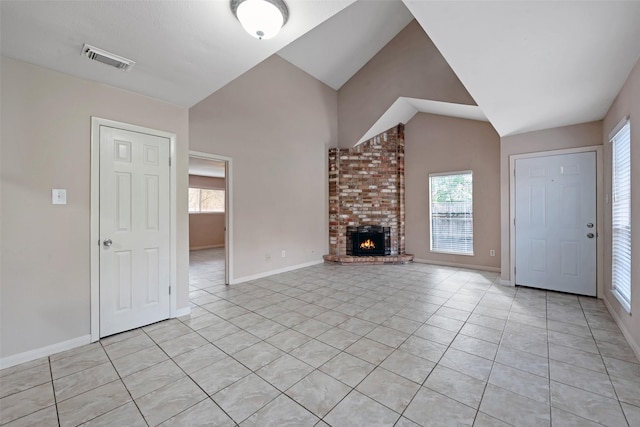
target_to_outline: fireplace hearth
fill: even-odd
[[[391,254],[390,233],[390,227],[386,227],[370,225],[364,226],[348,226],[346,232],[346,251],[348,256],[387,256]]]

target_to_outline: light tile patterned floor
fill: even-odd
[[[284,426],[446,426],[457,425],[494,426],[636,426],[640,425],[640,364],[601,301],[564,294],[495,285],[497,274],[418,264],[399,266],[348,266],[320,265],[230,287],[208,281],[203,266],[196,266],[191,289],[193,308],[191,316],[174,319],[107,338],[100,342],[1,371],[0,423],[12,426],[36,425],[143,426],[147,425]]]

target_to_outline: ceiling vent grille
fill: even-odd
[[[92,60],[117,68],[126,71],[130,70],[135,65],[134,61],[106,51],[84,43],[82,50],[82,54]]]

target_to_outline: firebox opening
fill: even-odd
[[[391,254],[390,241],[390,227],[374,226],[347,226],[347,243],[346,247],[347,255],[356,256],[385,256]]]

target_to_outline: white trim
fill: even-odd
[[[91,335],[87,334],[79,337],[54,344],[39,348],[0,359],[0,369],[8,368],[17,365],[35,360],[42,357],[46,357],[50,355],[92,343],[91,342]]]
[[[323,259],[309,262],[274,270],[264,272],[238,278],[233,280],[230,284],[237,284],[245,282],[259,279],[270,276],[287,272],[316,265],[325,263]]]
[[[630,120],[630,116],[624,116],[620,121],[613,129],[609,134],[608,139],[609,143],[616,135]]]
[[[453,175],[468,174],[472,174],[473,176],[473,170],[464,170],[460,171],[443,172],[433,173],[429,173],[429,178],[436,176],[446,176]]]
[[[460,263],[441,261],[430,260],[424,259],[414,259],[413,261],[417,263],[438,265],[454,267],[469,269],[480,270],[485,271],[496,272],[500,273],[500,267],[494,267],[475,265]]]
[[[632,314],[631,311],[631,306],[629,302],[627,302],[623,296],[617,288],[613,288],[613,289],[610,288],[609,290],[611,293],[616,299],[622,308],[630,315]]]
[[[191,247],[190,246],[189,251],[198,250],[210,249],[217,248],[222,248],[226,245],[222,244],[218,244],[214,245],[208,245],[195,247]]]
[[[515,286],[515,228],[514,224],[515,214],[515,161],[519,159],[542,157],[589,152],[596,152],[596,234],[599,238],[597,240],[597,270],[596,274],[597,278],[597,297],[602,299],[604,290],[604,235],[603,231],[604,223],[604,205],[603,201],[604,189],[603,179],[604,175],[602,145],[597,146],[587,146],[575,148],[545,151],[520,154],[514,154],[509,156],[509,253],[510,257],[509,280],[511,286]]]
[[[225,221],[225,284],[230,284],[233,280],[233,185],[232,158],[230,157],[190,150],[187,156],[205,159],[224,161],[226,166],[225,175],[225,200],[226,204]]]
[[[475,256],[475,253],[469,253],[455,252],[439,251],[430,249],[429,252],[431,253],[447,255],[466,256],[472,257]]]
[[[509,280],[501,279],[500,278],[498,283],[503,286],[509,286],[514,287],[513,283]]]
[[[192,310],[190,306],[189,307],[185,307],[180,309],[177,309],[174,316],[172,317],[181,317],[185,316],[190,315]]]
[[[638,359],[640,359],[640,343],[635,342],[632,334],[628,330],[607,298],[602,298],[606,307],[623,334]]]
[[[172,291],[170,297],[170,317],[175,317],[177,301],[177,267],[176,263],[177,229],[177,205],[176,201],[177,181],[176,166],[177,168],[176,152],[177,137],[175,133],[168,132],[135,125],[91,116],[91,167],[90,190],[91,194],[90,213],[91,220],[90,247],[91,262],[90,267],[90,330],[91,343],[100,340],[99,323],[99,309],[100,305],[99,294],[99,243],[100,239],[99,220],[100,209],[99,205],[100,187],[99,183],[100,171],[100,126],[104,126],[166,138],[170,141],[170,159],[171,163],[170,172],[170,284]]]

